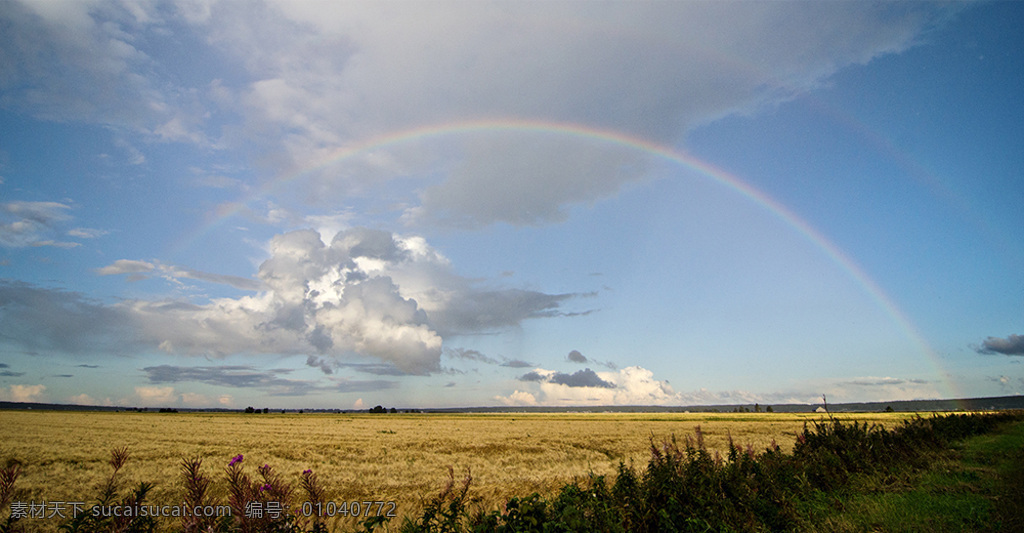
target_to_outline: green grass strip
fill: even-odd
[[[812,530],[834,532],[861,532],[874,531],[897,532],[985,532],[1024,531],[1024,422],[1009,425],[997,432],[967,439],[939,457],[923,472],[866,476],[857,480],[851,488],[842,495],[822,494],[808,502],[815,524],[808,524]]]

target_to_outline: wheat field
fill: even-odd
[[[0,411],[0,462],[18,461],[23,465],[15,499],[28,502],[84,502],[88,505],[110,473],[109,458],[111,449],[127,445],[131,456],[121,475],[128,486],[144,481],[157,484],[148,500],[159,505],[180,503],[182,490],[181,459],[199,457],[222,499],[225,491],[224,471],[232,457],[242,453],[245,467],[255,475],[256,468],[267,463],[290,480],[297,481],[303,469],[313,469],[328,490],[328,501],[394,501],[399,516],[416,515],[422,508],[423,500],[437,493],[447,481],[449,465],[459,481],[471,473],[470,497],[485,509],[496,509],[512,496],[555,493],[561,486],[591,474],[613,474],[620,462],[643,469],[649,458],[651,441],[692,436],[698,424],[709,449],[725,452],[730,437],[739,445],[761,451],[775,441],[788,452],[804,423],[822,419],[820,414],[760,413],[697,414],[682,413],[330,414],[150,413],[118,412]],[[891,426],[912,415],[896,413],[872,413],[840,417]],[[37,519],[30,529],[54,532],[60,521]],[[340,527],[353,524],[340,519]]]

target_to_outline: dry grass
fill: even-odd
[[[296,483],[303,469],[313,469],[328,489],[328,501],[397,501],[399,515],[418,513],[423,499],[437,492],[446,479],[449,464],[460,478],[469,468],[474,479],[470,495],[488,510],[499,507],[508,497],[536,492],[549,493],[589,473],[612,474],[620,461],[642,467],[649,459],[649,439],[691,435],[700,424],[708,448],[726,451],[729,434],[739,444],[763,450],[774,440],[788,452],[804,422],[822,418],[815,414],[623,414],[245,414],[0,411],[0,462],[16,459],[24,465],[17,498],[27,502],[90,502],[109,473],[108,457],[112,448],[128,445],[132,456],[122,473],[132,485],[143,480],[156,483],[151,502],[172,505],[181,500],[180,458],[199,456],[222,499],[225,488],[224,470],[232,456],[243,453],[249,470],[267,463]],[[842,415],[842,417],[892,426],[911,415],[891,414]],[[58,522],[36,520],[31,529],[54,530]]]

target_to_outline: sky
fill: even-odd
[[[319,2],[10,0],[0,3],[0,400],[145,407],[308,408],[770,404],[956,398],[1024,394],[1024,4],[1017,2]]]

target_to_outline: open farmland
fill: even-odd
[[[730,433],[737,444],[763,450],[774,439],[787,452],[805,421],[821,419],[821,414],[646,414],[628,413],[606,414],[273,414],[143,413],[0,411],[0,461],[19,460],[24,466],[17,498],[27,502],[82,501],[88,505],[111,470],[107,461],[112,447],[128,446],[132,455],[122,473],[130,486],[146,480],[157,485],[148,500],[158,504],[173,504],[181,500],[180,458],[200,456],[220,498],[225,490],[224,469],[231,458],[242,453],[248,471],[267,463],[296,483],[303,469],[313,469],[328,490],[328,501],[395,501],[400,516],[419,512],[422,499],[436,493],[446,482],[448,466],[454,467],[457,479],[472,471],[471,497],[487,508],[498,508],[509,496],[554,492],[565,484],[588,474],[612,474],[620,461],[642,467],[649,459],[649,439],[691,435],[700,424],[708,448],[725,452]],[[841,418],[895,425],[913,414],[847,414]],[[58,520],[37,520],[39,530],[55,530]]]

